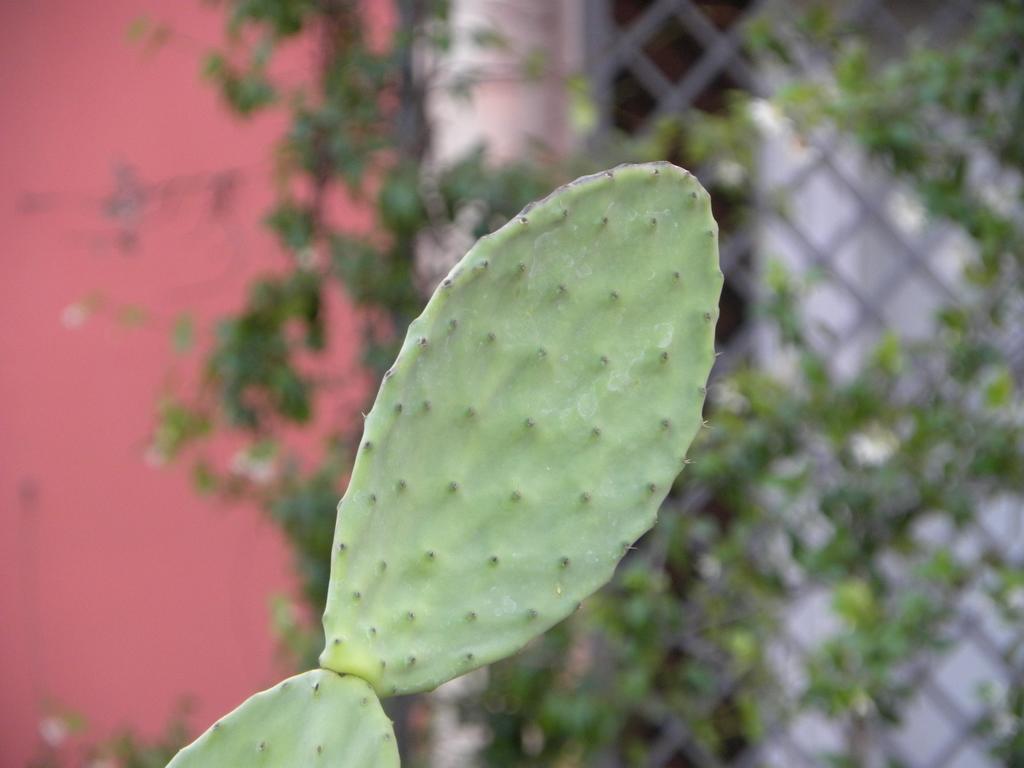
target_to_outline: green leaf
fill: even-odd
[[[537,82],[544,76],[548,61],[548,54],[546,50],[542,48],[534,48],[526,54],[521,63],[521,70],[525,79],[532,82]]]
[[[148,17],[143,15],[135,18],[130,22],[126,29],[126,36],[128,41],[132,43],[138,43],[142,41],[151,29],[152,25]]]
[[[470,34],[472,42],[478,47],[485,49],[498,50],[506,50],[508,47],[508,39],[494,27],[490,26],[481,26],[473,29]]]
[[[184,355],[191,351],[194,345],[195,337],[195,327],[194,318],[189,313],[185,313],[178,316],[175,320],[172,329],[172,345],[175,352],[180,355]]]
[[[904,358],[901,344],[898,334],[892,330],[887,330],[876,349],[874,358],[876,363],[883,371],[891,376],[898,376],[904,370]]]
[[[986,405],[990,408],[997,409],[1009,406],[1012,402],[1014,396],[1015,386],[1012,374],[1008,368],[1003,367],[986,383],[984,395]]]
[[[864,627],[874,618],[877,608],[873,594],[869,585],[866,581],[859,579],[850,579],[836,586],[833,595],[833,608],[837,614],[853,627]]]
[[[581,74],[575,74],[567,78],[565,87],[569,98],[569,116],[572,127],[577,134],[585,135],[591,133],[597,126],[599,117],[597,107],[592,95],[589,78]]]
[[[145,308],[135,305],[124,305],[117,310],[116,321],[125,328],[138,328],[143,326],[148,322],[149,318],[148,312]]]

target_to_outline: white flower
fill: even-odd
[[[852,707],[858,716],[863,718],[873,713],[875,709],[875,704],[872,698],[862,689],[855,692],[852,702]]]
[[[1008,591],[1005,599],[1008,607],[1015,612],[1024,612],[1024,586],[1017,586]]]
[[[914,196],[902,190],[898,190],[892,197],[890,201],[890,212],[896,224],[905,231],[913,233],[919,232],[925,225],[927,217],[926,211],[918,199]]]
[[[256,456],[247,450],[237,452],[232,460],[231,468],[234,473],[245,477],[258,484],[265,484],[272,480],[276,471],[273,456]]]
[[[1005,217],[1012,217],[1016,212],[1016,202],[1019,193],[1014,188],[1014,184],[993,180],[981,185],[979,192],[983,202],[991,208],[998,214]]]
[[[58,717],[50,716],[41,720],[39,724],[39,732],[44,742],[49,746],[53,748],[57,748],[67,739],[69,732],[67,725],[64,720]]]
[[[876,467],[885,463],[895,452],[899,445],[899,440],[895,433],[878,425],[873,425],[863,431],[855,433],[850,437],[850,449],[855,461],[863,467]]]
[[[731,187],[738,187],[746,180],[747,174],[746,168],[740,163],[734,160],[723,160],[717,164],[715,171],[716,177],[723,185]]]
[[[781,135],[789,131],[790,122],[770,100],[762,98],[751,100],[749,111],[750,116],[755,125],[762,134],[772,137]]]
[[[297,250],[296,255],[296,261],[301,270],[311,271],[316,268],[318,260],[316,250],[311,247],[304,247]]]
[[[741,413],[745,411],[748,405],[748,401],[733,382],[726,380],[717,384],[713,389],[713,397],[717,406],[725,410],[735,413]]]
[[[167,463],[167,457],[164,451],[155,444],[152,444],[147,447],[143,458],[146,465],[152,467],[161,467]]]
[[[696,564],[697,570],[701,577],[708,581],[715,581],[721,576],[722,568],[721,562],[713,556],[705,553],[699,556]]]
[[[88,310],[80,303],[73,303],[64,308],[61,314],[61,322],[67,329],[74,329],[82,326],[88,317]]]

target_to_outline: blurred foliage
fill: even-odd
[[[329,293],[341,294],[360,310],[362,377],[342,377],[342,383],[371,391],[393,358],[407,324],[419,313],[436,278],[431,269],[447,270],[458,256],[449,243],[469,241],[493,229],[560,180],[557,167],[526,163],[492,167],[482,147],[439,170],[426,168],[431,133],[424,117],[424,95],[429,87],[466,88],[472,82],[438,83],[412,65],[412,56],[442,57],[451,45],[447,2],[414,0],[396,3],[397,22],[386,41],[374,47],[369,13],[355,0],[314,3],[303,0],[221,0],[227,23],[224,47],[207,55],[202,70],[232,110],[245,117],[271,110],[283,112],[290,123],[275,153],[278,200],[264,218],[287,258],[283,268],[254,282],[242,309],[220,321],[208,346],[188,315],[174,325],[173,341],[176,352],[201,355],[199,385],[166,391],[159,405],[149,456],[157,463],[180,458],[190,462],[198,491],[259,502],[278,523],[292,545],[306,603],[319,614],[325,596],[335,505],[342,491],[359,425],[346,418],[333,421],[317,408],[338,380],[317,375],[316,361],[340,343],[328,317]],[[297,39],[316,45],[316,66],[297,84],[275,75],[275,61]],[[322,443],[312,467],[288,439],[303,428],[314,428]],[[319,627],[302,643],[291,626],[288,644],[308,666],[316,658]],[[498,48],[506,44],[499,31],[480,29],[472,38],[478,46]],[[359,215],[334,221],[327,209],[340,198]],[[432,251],[440,266],[418,264],[418,252]],[[224,440],[243,445],[228,460],[222,457]],[[375,223],[369,230],[352,222],[368,214]],[[131,35],[145,38],[146,24]]]
[[[188,740],[187,716],[193,707],[186,701],[178,704],[162,734],[155,737],[144,737],[129,729],[124,729],[93,743],[87,741],[88,727],[84,718],[73,711],[55,710],[46,715],[40,723],[41,745],[37,755],[29,764],[29,768],[60,768],[73,765],[94,768],[164,768],[177,752]]]
[[[389,41],[375,48],[361,5],[350,0],[220,0],[228,22],[224,48],[207,56],[203,72],[240,116],[281,110],[290,124],[276,153],[279,198],[265,218],[287,257],[280,270],[255,282],[242,309],[222,321],[207,346],[191,319],[175,326],[176,350],[200,356],[201,378],[196,388],[167,392],[160,404],[151,450],[156,460],[187,459],[201,492],[258,501],[288,536],[311,615],[322,612],[334,517],[360,424],[329,417],[320,406],[331,386],[314,364],[339,342],[327,309],[337,291],[358,307],[367,402],[433,283],[470,244],[568,176],[625,159],[667,158],[702,170],[725,232],[751,217],[751,186],[765,114],[807,135],[835,129],[854,138],[894,176],[913,188],[931,216],[961,226],[978,254],[966,268],[970,291],[940,313],[934,338],[912,344],[887,334],[854,376],[842,376],[808,337],[801,296],[811,278],[769,267],[759,320],[778,337],[777,365],[744,367],[715,381],[710,425],[655,528],[623,563],[613,584],[518,657],[492,667],[484,690],[465,695],[462,718],[485,724],[489,738],[480,760],[488,766],[588,766],[612,757],[632,766],[654,760],[665,736],[686,740],[696,763],[728,762],[791,718],[811,712],[838,726],[844,737],[828,757],[834,765],[866,765],[882,726],[901,719],[924,664],[951,643],[964,595],[981,590],[992,609],[1020,624],[1024,577],[995,541],[981,541],[969,557],[956,544],[986,506],[1017,493],[1024,480],[1018,370],[997,344],[1019,320],[1022,245],[1020,184],[993,192],[972,170],[982,158],[1003,177],[1022,173],[1024,6],[1012,0],[980,4],[975,25],[942,50],[919,46],[892,61],[873,56],[870,42],[823,11],[750,26],[749,50],[784,67],[809,47],[832,57],[832,77],[794,80],[770,103],[737,96],[717,115],[694,112],[660,122],[641,137],[620,137],[580,158],[558,159],[541,150],[516,165],[494,166],[483,148],[441,168],[428,163],[432,137],[423,106],[436,70],[411,63],[450,56],[453,35],[447,3],[399,0]],[[1023,765],[1020,687],[984,692],[985,714],[978,724],[1008,765]],[[274,620],[301,667],[311,665],[321,643],[317,622],[305,626],[294,607],[278,603]],[[316,69],[297,86],[274,74],[277,55],[297,38],[317,42]],[[584,79],[572,74],[565,83],[574,124],[589,130],[597,118]],[[806,636],[792,606],[816,598],[832,621],[825,638]],[[331,219],[328,202],[340,195],[374,219],[372,229]],[[289,442],[289,435],[316,428],[323,443],[312,466]],[[521,74],[536,79],[547,64],[542,51],[525,54]],[[503,50],[508,46],[499,29],[474,33],[475,45]],[[472,75],[440,83],[461,97],[472,93]],[[223,440],[244,445],[225,463],[216,449]],[[1019,671],[1022,649],[1010,647],[1005,664]]]
[[[810,342],[802,295],[816,276],[795,277],[769,264],[760,321],[775,332],[778,347],[769,366],[747,366],[715,381],[710,426],[692,451],[696,463],[682,477],[658,524],[621,568],[615,581],[568,621],[516,658],[494,666],[486,692],[465,702],[464,718],[485,720],[494,736],[483,754],[485,765],[520,766],[627,764],[714,765],[736,759],[780,724],[811,714],[839,729],[836,745],[815,757],[832,766],[864,766],[879,760],[882,730],[903,718],[923,677],[953,644],[964,622],[981,622],[988,611],[1020,628],[1024,573],[1000,535],[979,536],[975,523],[986,508],[1018,499],[1024,476],[1024,425],[1018,388],[1020,370],[999,345],[1020,321],[1024,161],[1020,141],[1024,118],[1024,5],[1016,1],[980,4],[973,26],[949,48],[914,47],[894,60],[877,57],[869,41],[821,7],[794,21],[775,20],[751,27],[751,50],[785,67],[810,48],[832,57],[832,77],[793,77],[771,102],[737,97],[727,114],[684,118],[685,148],[717,185],[753,174],[750,126],[774,121],[807,140],[832,130],[848,135],[890,174],[910,186],[932,218],[959,226],[972,242],[963,295],[939,313],[934,338],[909,344],[893,328],[854,375],[839,375],[828,352]],[[1024,652],[1019,638],[1002,650],[1006,678],[979,692],[988,710],[976,724],[1005,765],[1024,765],[1021,701]],[[676,124],[667,121],[652,132],[651,142],[671,136]],[[809,614],[794,609],[807,600],[825,607]],[[736,162],[744,167],[722,174],[723,164]],[[727,203],[743,208],[744,198],[734,194]]]

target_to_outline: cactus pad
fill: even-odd
[[[723,277],[718,264],[717,231],[707,194],[691,174],[667,163],[624,166],[573,182],[526,209],[496,232],[481,239],[443,281],[409,332],[368,416],[349,486],[339,506],[325,625],[327,645],[320,659],[323,667],[364,678],[382,695],[421,691],[512,653],[570,613],[609,578],[628,547],[655,522],[657,510],[683,465],[688,447],[701,423],[706,381],[714,359],[713,338]]]
[[[308,765],[371,768],[399,768],[399,758],[392,727],[371,687],[363,681],[324,670],[315,670],[288,679],[274,687],[253,696],[216,723],[194,742],[180,751],[167,768],[291,768]]]

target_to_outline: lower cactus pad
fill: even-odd
[[[170,762],[167,768],[297,768],[301,766],[321,766],[333,768],[399,768],[399,758],[392,727],[371,687],[363,681],[324,670],[314,670],[288,679],[270,689],[254,695],[231,713],[222,718]]]

